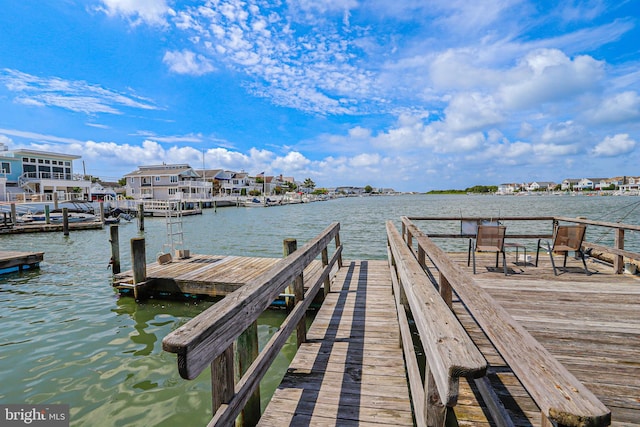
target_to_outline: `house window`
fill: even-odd
[[[134,182],[134,177],[130,177],[130,184],[133,184]]]
[[[160,182],[161,177],[160,176],[156,176],[155,179],[156,182]]]
[[[170,182],[174,183],[178,182],[178,176],[171,176],[170,178]]]
[[[175,195],[177,191],[177,189],[175,188],[169,188],[168,190],[168,194],[171,195]]]
[[[66,165],[64,166],[71,166],[70,162],[68,161],[67,160],[64,164]]]
[[[6,162],[2,162],[1,167],[1,172],[3,172],[10,175],[11,171],[10,163]]]
[[[42,159],[38,159],[38,163],[41,164],[45,161]]]
[[[50,164],[50,159],[49,161],[48,159],[43,162],[46,164]]]

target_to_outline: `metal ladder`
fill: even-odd
[[[170,254],[174,257],[177,249],[183,249],[184,242],[183,239],[183,225],[182,204],[180,200],[172,201],[174,200],[167,200],[164,207],[165,215],[167,242],[163,246],[163,250],[166,254],[166,249],[168,249]]]

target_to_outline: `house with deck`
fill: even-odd
[[[140,166],[137,170],[125,175],[126,183],[126,195],[138,200],[150,199],[157,200],[173,200],[200,201],[211,200],[213,184],[209,181],[204,180],[201,175],[187,164],[164,164],[160,165]]]
[[[91,200],[91,182],[80,175],[73,174],[73,161],[81,158],[80,156],[25,149],[9,150],[7,146],[0,142],[0,201],[15,201],[19,202],[36,201],[66,200],[71,199],[82,199]]]

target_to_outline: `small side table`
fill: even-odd
[[[524,244],[512,242],[510,243],[505,242],[504,244],[504,248],[515,248],[516,250],[516,254],[515,265],[518,265],[518,261],[519,249],[523,249],[524,257],[523,266],[526,266],[527,262],[527,250],[525,245]]]

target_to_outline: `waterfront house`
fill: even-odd
[[[507,195],[514,194],[517,189],[519,189],[519,185],[515,183],[504,183],[499,185],[496,194],[501,195]]]
[[[530,191],[552,191],[556,185],[554,182],[538,181],[537,182],[533,182],[528,185],[527,189]]]
[[[73,161],[81,158],[80,156],[24,149],[8,150],[7,146],[0,142],[0,201],[52,201],[55,196],[58,200],[79,199],[89,200],[91,196],[91,182],[78,175],[73,174]]]
[[[125,175],[126,183],[126,195],[138,200],[148,199],[157,200],[179,200],[202,201],[211,200],[213,184],[205,179],[187,164],[164,164],[162,165],[139,166],[138,170]]]
[[[561,190],[565,191],[569,190],[573,190],[579,184],[580,180],[581,179],[564,179],[561,184]]]

